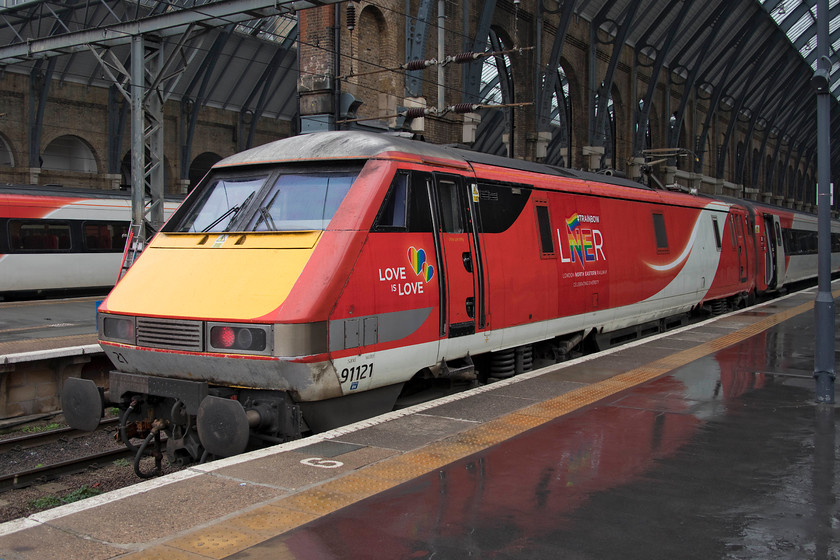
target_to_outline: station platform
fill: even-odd
[[[11,363],[56,357],[67,355],[100,352],[96,330],[96,310],[98,301],[103,300],[105,296],[90,296],[73,298],[10,302],[0,302],[0,364]]]
[[[583,559],[840,558],[840,518],[836,405],[814,405],[814,288],[727,316],[502,381],[432,403],[423,404],[306,439],[183,470],[127,488],[0,525],[0,559],[179,559],[408,558]]]

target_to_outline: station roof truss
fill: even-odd
[[[131,36],[143,35],[172,46],[175,71],[165,77],[166,98],[233,111],[258,113],[265,117],[291,119],[296,111],[297,65],[297,10],[334,3],[338,0],[287,1],[277,0],[227,0],[217,1],[99,0],[95,1],[53,0],[23,1],[0,10],[0,69],[27,74],[39,72],[48,58],[53,62],[51,73],[54,80],[104,87],[127,84]],[[268,68],[273,68],[275,77],[271,95],[260,95]]]
[[[576,0],[574,13],[594,25],[597,41],[608,44],[620,38],[633,49],[637,65],[653,68],[661,61],[663,70],[657,79],[685,95],[694,94],[713,111],[736,114],[738,121],[746,124],[751,133],[767,132],[806,156],[816,158],[816,91],[810,84],[816,65],[816,0],[754,0],[734,2],[727,0],[696,2],[680,0]],[[840,0],[829,0],[830,57],[833,71],[840,67]],[[832,98],[831,135],[840,139],[840,113],[837,100],[840,96],[840,72],[834,71],[830,83]],[[840,142],[834,142],[831,153],[833,175],[840,173]],[[558,4],[558,13],[565,3],[544,1],[546,5]]]
[[[128,82],[124,66],[129,58],[131,36],[153,36],[173,45],[174,70],[163,75],[168,97],[190,106],[208,106],[266,117],[291,119],[297,110],[296,11],[335,3],[340,0],[167,0],[25,0],[0,10],[0,69],[33,75],[44,72],[44,61],[49,59],[52,79],[107,87]],[[593,23],[599,43],[620,41],[634,49],[636,64],[662,69],[656,80],[683,91],[683,96],[696,95],[715,112],[731,112],[752,131],[778,138],[801,153],[816,154],[816,93],[809,83],[816,65],[816,0],[565,0],[539,0],[557,30],[565,30],[572,15]],[[840,0],[829,0],[830,56],[833,68],[840,64]],[[829,83],[833,94],[832,135],[840,138],[840,113],[836,104],[840,93],[840,74]],[[491,10],[501,9],[494,0],[484,3],[479,29],[489,28]],[[833,176],[840,172],[840,142],[834,142],[832,157]],[[475,45],[486,45],[486,34],[475,37]],[[266,77],[274,81],[269,88],[265,83]]]

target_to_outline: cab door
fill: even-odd
[[[463,178],[457,175],[435,174],[436,228],[440,249],[443,285],[441,305],[442,335],[451,338],[476,333],[477,318],[483,327],[484,306],[483,297],[476,297],[477,292],[483,296],[482,263],[476,245],[478,238],[469,188]]]

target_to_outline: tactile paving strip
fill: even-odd
[[[200,554],[204,557],[221,558],[288,531],[313,520],[317,516],[335,511],[375,494],[434,471],[569,413],[666,374],[675,369],[746,339],[813,308],[813,301],[767,317],[754,324],[686,350],[678,352],[609,379],[571,391],[560,396],[527,407],[418,449],[381,461],[320,485],[280,499],[233,519],[223,521],[167,543],[158,548]],[[167,557],[174,560],[181,557],[176,553]],[[276,558],[286,557],[278,549]]]

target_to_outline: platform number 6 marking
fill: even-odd
[[[338,468],[345,464],[339,461],[338,461],[314,457],[301,460],[300,463],[310,466],[329,469]]]

